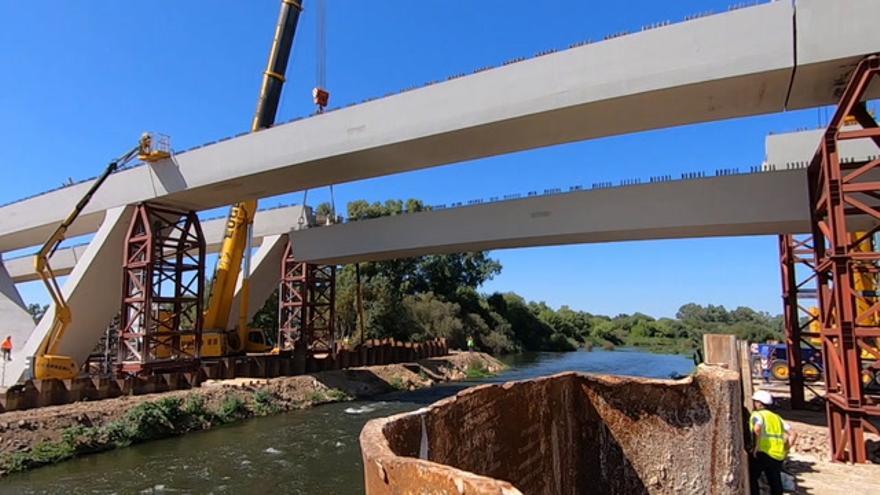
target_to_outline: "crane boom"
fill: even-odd
[[[237,345],[230,346],[236,351],[244,349],[247,341],[247,309],[249,294],[249,256],[252,225],[257,206],[257,199],[237,202],[231,207],[218,260],[209,302],[205,314],[204,325],[206,330],[225,332],[229,325],[229,318],[238,276],[242,270],[241,308],[237,325]],[[264,72],[258,101],[250,132],[255,132],[270,127],[274,124],[295,32],[302,7],[302,0],[282,0],[278,20],[266,70]]]

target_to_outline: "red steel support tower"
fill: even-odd
[[[845,462],[866,462],[865,431],[878,432],[877,423],[880,418],[880,408],[877,397],[868,394],[861,378],[864,369],[880,364],[874,340],[880,336],[880,306],[875,291],[859,290],[857,280],[876,279],[880,253],[860,248],[880,230],[880,159],[856,162],[841,162],[840,147],[845,141],[869,139],[880,148],[880,129],[863,102],[868,87],[880,70],[880,57],[872,56],[861,61],[853,72],[809,169],[810,196],[823,350],[827,386],[826,403],[833,460]],[[846,116],[853,116],[861,128],[843,127]]]
[[[135,374],[191,369],[198,366],[202,330],[205,253],[205,242],[196,213],[143,203],[136,207],[125,241],[123,276],[123,296],[119,336],[117,368],[120,372]]]
[[[331,355],[334,349],[335,307],[335,283],[336,267],[332,265],[318,265],[301,262],[293,258],[292,244],[288,242],[282,261],[282,274],[279,292],[279,325],[278,346],[281,351],[306,350],[310,356]]]
[[[803,409],[805,405],[805,386],[802,357],[799,351],[803,345],[814,347],[811,341],[819,338],[821,334],[811,331],[811,326],[818,320],[817,316],[802,304],[802,300],[816,297],[816,290],[805,287],[816,280],[814,261],[815,254],[810,236],[797,236],[786,234],[779,236],[779,245],[782,285],[783,311],[789,374],[789,380],[792,409]]]

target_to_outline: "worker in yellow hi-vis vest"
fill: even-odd
[[[758,494],[758,480],[763,472],[766,477],[772,495],[783,495],[782,476],[783,462],[787,455],[790,447],[795,441],[797,436],[788,423],[783,420],[781,416],[768,409],[773,403],[773,397],[769,392],[762,390],[757,390],[752,397],[754,409],[750,416],[749,425],[753,435],[754,445],[752,452],[750,471],[751,493]]]

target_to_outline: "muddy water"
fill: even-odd
[[[0,482],[0,494],[52,493],[117,494],[142,493],[232,493],[363,494],[361,459],[357,439],[363,424],[369,419],[415,409],[452,394],[475,382],[442,385],[431,389],[391,394],[370,400],[327,405],[308,410],[252,420],[239,424],[77,459],[13,476]],[[591,352],[521,354],[508,357],[506,361],[512,368],[487,382],[526,379],[571,370],[666,378],[675,373],[686,374],[693,368],[692,363],[685,357],[625,351]]]

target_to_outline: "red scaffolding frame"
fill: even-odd
[[[782,287],[783,312],[788,364],[791,405],[792,409],[801,409],[805,408],[805,382],[801,352],[792,352],[805,346],[816,348],[810,339],[819,339],[821,334],[811,330],[811,326],[818,321],[818,316],[803,304],[803,300],[816,299],[816,289],[806,287],[816,282],[815,255],[812,239],[809,235],[799,236],[785,234],[779,236],[779,245]]]
[[[294,258],[292,246],[288,241],[282,260],[282,273],[279,291],[279,323],[278,346],[281,351],[306,350],[310,356],[332,355],[335,348],[335,287],[336,269],[335,265],[318,265],[298,261]]]
[[[867,393],[861,378],[863,369],[880,365],[873,340],[880,336],[880,303],[875,292],[857,289],[857,279],[868,277],[876,281],[880,252],[862,250],[863,243],[880,230],[880,159],[850,162],[841,162],[840,147],[843,142],[868,138],[880,148],[880,129],[863,102],[870,82],[880,73],[880,58],[872,56],[861,61],[853,72],[808,171],[817,280],[826,381],[826,403],[832,460],[847,462],[866,462],[865,430],[877,433],[876,421],[880,420],[878,398]],[[846,116],[853,116],[861,129],[843,128]],[[863,359],[864,352],[873,355],[872,359]]]
[[[205,242],[198,218],[194,212],[143,203],[135,208],[125,243],[123,274],[123,296],[119,332],[117,370],[124,373],[140,374],[191,369],[198,366],[202,331],[205,252]]]

